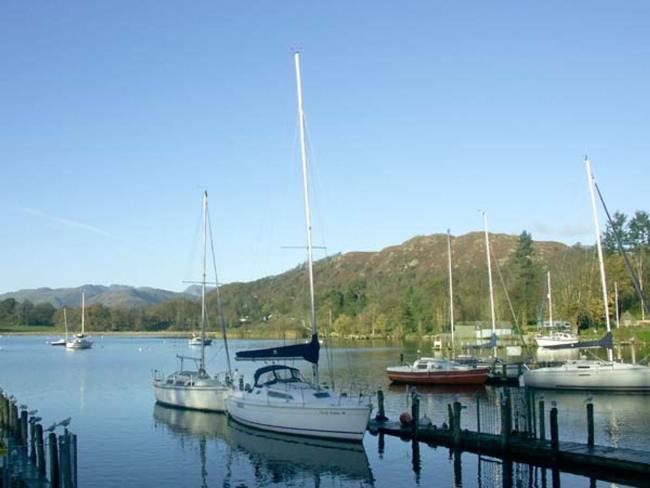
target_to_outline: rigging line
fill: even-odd
[[[219,318],[222,330],[225,352],[226,350],[226,356],[229,376],[232,377],[232,372],[228,347],[226,326],[223,308],[217,271],[214,244],[210,214],[209,210],[205,209],[207,214],[211,253],[212,257],[215,280],[216,285],[215,285]]]
[[[597,183],[594,180],[594,185],[597,191],[601,203],[605,211],[608,221],[616,239],[617,247],[622,256],[623,256],[626,267],[631,278],[636,292],[639,297],[641,304],[645,309],[647,314],[650,314],[650,306],[647,301],[641,288],[636,275],[633,271],[631,264],[623,247],[620,235],[618,230],[614,224],[611,217],[599,187]]]
[[[515,326],[518,331],[520,336],[524,335],[518,323],[518,318],[515,312],[512,304],[502,275],[500,266],[498,261],[494,253],[491,244],[490,246],[490,253],[492,258],[495,263],[500,282],[503,288],[510,311],[512,315]]]

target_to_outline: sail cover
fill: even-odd
[[[575,343],[567,344],[561,344],[548,346],[544,346],[545,349],[571,349],[594,348],[602,347],[612,349],[613,345],[612,335],[609,331],[606,335],[599,339],[588,341],[583,341]]]
[[[252,361],[259,360],[305,360],[314,364],[318,364],[320,346],[317,334],[313,334],[310,342],[305,344],[299,344],[238,352],[236,354],[236,360],[248,360]]]

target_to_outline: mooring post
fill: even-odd
[[[453,427],[453,441],[455,446],[460,446],[462,441],[461,434],[462,436],[461,425],[461,403],[455,400],[453,407],[454,420]]]
[[[29,423],[30,433],[30,442],[29,440],[30,446],[30,459],[33,464],[37,463],[36,462],[36,458],[35,437],[35,425],[33,421]]]
[[[476,395],[476,411],[477,429],[477,433],[480,434],[481,432],[481,426],[480,405],[480,395],[478,392]]]
[[[502,379],[504,382],[507,381],[507,365],[508,364],[504,363],[502,365]]]
[[[539,418],[539,437],[541,440],[545,440],[545,406],[543,398],[541,401],[540,399],[538,404]]]
[[[71,457],[70,459],[71,463],[72,487],[77,488],[78,484],[77,479],[77,438],[76,434],[70,434],[70,443]]]
[[[25,448],[27,447],[28,439],[28,413],[25,409],[20,412],[20,441],[21,445]]]
[[[380,388],[377,392],[378,404],[378,412],[376,416],[376,420],[384,422],[383,421],[387,420],[387,418],[385,415],[384,394],[384,393]]]
[[[454,420],[454,418],[452,406],[451,404],[448,404],[448,426],[449,430],[453,430]]]
[[[69,434],[66,428],[64,435],[59,436],[58,440],[59,442],[60,470],[61,484],[62,488],[71,488],[72,484],[70,458],[70,449]]]
[[[414,391],[412,399],[412,409],[413,435],[417,437],[418,431],[419,419],[419,415],[420,399],[418,394]]]
[[[588,442],[587,442],[590,447],[594,447],[594,412],[593,403],[588,402],[586,406],[587,412],[587,416],[588,438]]]
[[[49,468],[49,478],[50,484],[54,487],[58,487],[60,484],[59,459],[57,449],[57,437],[54,432],[50,432],[48,436],[48,446]]]
[[[509,450],[509,445],[510,437],[512,420],[511,419],[511,407],[509,391],[505,388],[505,395],[502,395],[501,400],[501,446],[503,450]]]
[[[552,450],[556,453],[559,449],[559,441],[558,418],[558,411],[556,407],[552,407],[550,411],[550,420],[551,440],[551,444]]]
[[[400,365],[403,365],[404,361],[404,354],[402,353],[400,353]]]
[[[40,474],[44,476],[46,472],[46,468],[44,448],[43,435],[43,429],[41,424],[36,424],[35,428],[36,440],[36,450],[37,458],[36,456],[37,464],[37,468]]]
[[[11,403],[10,406],[10,415],[9,422],[10,432],[12,437],[17,437],[18,431],[18,417],[17,408],[15,404]]]

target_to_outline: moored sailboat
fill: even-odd
[[[621,391],[650,391],[650,368],[641,365],[618,362],[613,362],[612,340],[607,288],[600,231],[594,191],[594,182],[589,161],[586,157],[585,164],[590,193],[600,272],[601,285],[607,332],[606,336],[599,341],[581,342],[568,346],[572,348],[602,346],[607,346],[608,360],[594,360],[584,359],[570,360],[559,366],[543,368],[527,371],[523,374],[523,382],[527,387],[540,388]]]
[[[352,398],[322,387],[319,382],[318,367],[320,346],[317,329],[315,309],[311,227],[304,118],[303,111],[299,53],[295,52],[294,57],[296,76],[305,215],[307,240],[307,263],[310,299],[310,316],[312,335],[310,343],[249,351],[238,352],[235,359],[272,361],[285,360],[305,360],[312,364],[313,377],[311,381],[304,378],[298,369],[278,364],[264,366],[255,372],[253,385],[243,390],[233,391],[226,400],[227,412],[237,422],[263,430],[288,434],[353,441],[362,441],[371,411],[370,401],[362,397]]]
[[[400,365],[386,368],[387,375],[392,382],[398,383],[438,385],[442,384],[451,385],[484,384],[487,379],[489,370],[488,366],[479,366],[476,360],[461,362],[455,360],[455,330],[453,300],[453,282],[451,252],[451,238],[450,233],[448,229],[447,234],[448,262],[450,313],[451,350],[450,359],[440,359],[425,357],[419,358],[411,365]]]
[[[180,361],[180,369],[166,377],[156,371],[153,382],[154,393],[157,402],[167,405],[182,408],[221,412],[225,411],[224,400],[230,390],[230,367],[225,326],[222,313],[219,286],[215,268],[215,280],[218,304],[228,366],[228,374],[223,378],[208,375],[205,366],[205,339],[207,315],[206,304],[206,259],[208,231],[208,199],[207,192],[203,193],[203,226],[201,300],[201,353],[200,357],[177,356]],[[194,362],[197,366],[196,370],[183,369],[185,361]]]
[[[564,331],[558,331],[556,330],[547,335],[539,334],[535,335],[535,341],[538,347],[545,347],[563,345],[569,345],[577,343],[579,340],[578,336],[570,332]],[[549,325],[552,329],[554,323],[553,320],[553,315],[551,283],[551,275],[550,271],[547,271],[547,288],[548,296],[547,294],[549,313]]]
[[[85,334],[85,293],[82,292],[81,320],[81,331],[79,334],[75,334],[70,341],[66,341],[66,349],[75,350],[89,349],[92,348],[93,343]]]

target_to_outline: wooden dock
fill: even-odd
[[[419,418],[419,401],[416,393],[412,397],[411,422],[403,423],[389,420],[385,418],[383,407],[383,393],[378,392],[379,410],[376,418],[370,421],[368,429],[372,435],[389,435],[424,443],[433,446],[446,446],[458,452],[467,452],[499,458],[509,462],[522,462],[553,470],[566,472],[608,481],[640,486],[650,486],[650,451],[644,451],[595,445],[593,437],[593,405],[587,404],[588,430],[586,444],[572,442],[560,441],[557,419],[557,408],[550,408],[550,439],[545,439],[545,434],[541,432],[540,439],[529,432],[518,432],[512,428],[512,419],[508,397],[501,403],[501,434],[478,432],[462,429],[460,421],[462,406],[457,402],[449,406],[449,422],[438,426],[432,424]]]

